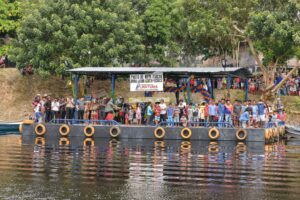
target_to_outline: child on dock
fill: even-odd
[[[142,115],[141,105],[139,104],[138,104],[136,109],[136,113],[137,125],[141,125]]]
[[[149,125],[150,125],[150,123],[153,119],[152,115],[153,117],[153,111],[151,102],[148,102],[148,104],[146,108],[146,124]]]
[[[132,106],[129,106],[128,115],[128,120],[129,124],[132,124],[133,123],[134,113]]]
[[[183,114],[180,119],[180,122],[183,127],[187,127],[188,123],[187,124],[188,120],[185,114]]]
[[[192,125],[196,126],[199,126],[199,106],[196,104],[192,106],[193,114],[193,120],[191,120],[195,123]]]
[[[175,126],[179,126],[180,116],[180,110],[178,106],[176,105],[173,112],[174,112],[173,117],[173,121],[175,125]]]
[[[170,103],[167,109],[167,113],[168,119],[167,120],[168,124],[166,125],[170,126],[173,126],[174,125],[173,118],[174,113],[174,109],[172,105],[172,103]]]
[[[161,110],[159,105],[160,104],[156,103],[154,108],[155,118],[154,120],[156,125],[158,125],[158,124],[160,121]]]
[[[249,124],[250,117],[249,113],[248,108],[244,110],[246,111],[241,114],[243,115],[241,115],[239,120],[242,125],[242,128],[247,128],[247,127]]]

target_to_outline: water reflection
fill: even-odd
[[[6,198],[18,193],[21,200],[24,196],[23,191],[29,188],[30,198],[40,198],[46,193],[49,198],[59,199],[67,195],[75,199],[85,198],[98,199],[168,199],[172,197],[180,199],[197,198],[230,199],[235,198],[254,199],[290,198],[294,198],[299,195],[300,177],[299,146],[295,145],[290,146],[282,142],[266,146],[262,143],[248,143],[229,141],[211,142],[207,141],[135,140],[108,140],[88,138],[61,138],[57,140],[46,140],[42,137],[34,138],[24,138],[21,144],[18,136],[1,136],[0,141],[0,199]],[[12,191],[6,188],[15,188]]]

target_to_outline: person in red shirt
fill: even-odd
[[[277,119],[279,123],[279,125],[284,125],[286,120],[286,116],[287,118],[285,111],[284,113],[284,109],[282,112],[278,112],[277,117]]]
[[[160,116],[161,110],[159,104],[160,103],[156,103],[154,109],[155,119],[154,119],[156,126],[158,124],[160,120]]]
[[[205,103],[204,112],[205,122],[207,123],[208,122],[209,112],[209,107],[208,103]]]
[[[109,121],[114,120],[114,116],[113,112],[108,112],[110,113],[107,113],[105,120]]]

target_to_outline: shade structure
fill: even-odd
[[[185,77],[191,75],[198,77],[218,77],[230,74],[232,76],[238,76],[244,78],[251,77],[250,71],[246,68],[236,68],[232,67],[228,68],[216,67],[81,67],[79,68],[71,69],[68,71],[74,74],[81,75],[100,76],[110,78],[113,74],[116,75],[127,76],[131,74],[159,73],[162,73],[167,76],[172,76],[180,78],[181,77]]]

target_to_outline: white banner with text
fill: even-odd
[[[131,74],[130,77],[130,91],[163,91],[163,73],[156,73],[152,74]]]

